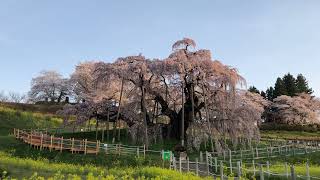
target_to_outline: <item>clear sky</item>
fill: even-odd
[[[30,80],[42,70],[56,70],[67,76],[74,70],[74,66],[81,61],[92,60],[112,61],[116,58],[121,56],[136,55],[140,53],[151,58],[163,58],[168,56],[171,51],[171,45],[177,40],[187,37],[194,39],[200,48],[211,49],[214,59],[219,59],[224,63],[237,68],[246,79],[249,85],[254,85],[263,90],[274,84],[276,77],[281,76],[288,72],[293,74],[302,73],[306,76],[317,95],[320,96],[320,0],[188,0],[134,0],[113,0],[90,1],[84,0],[58,0],[54,1],[38,0],[0,0],[0,90],[23,92],[27,92],[30,87]]]

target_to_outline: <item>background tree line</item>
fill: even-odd
[[[278,77],[276,81],[274,86],[269,87],[265,92],[263,91],[260,92],[255,86],[251,86],[248,90],[251,92],[260,94],[265,98],[271,101],[279,96],[284,95],[292,97],[296,96],[301,93],[312,94],[313,92],[312,88],[310,88],[308,82],[305,77],[301,74],[298,74],[296,78],[292,75],[290,73],[286,74],[282,77]]]

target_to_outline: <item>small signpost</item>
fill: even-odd
[[[165,161],[171,161],[172,157],[172,155],[171,151],[166,151],[162,150],[162,167],[164,167]],[[170,164],[169,167],[171,166]]]
[[[163,151],[162,154],[162,158],[164,161],[172,159],[171,158],[171,152],[169,151]]]

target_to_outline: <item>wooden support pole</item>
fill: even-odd
[[[143,148],[144,152],[144,159],[146,156],[146,146],[145,144]]]

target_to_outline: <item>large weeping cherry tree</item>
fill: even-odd
[[[116,102],[108,120],[115,122],[121,120],[127,122],[128,128],[133,141],[149,144],[161,139],[167,138],[180,140],[182,145],[192,149],[199,149],[201,143],[211,142],[211,148],[217,152],[235,145],[240,142],[249,144],[252,140],[259,140],[258,126],[265,104],[263,99],[243,90],[236,89],[245,85],[245,80],[238,74],[237,70],[212,59],[210,50],[195,50],[197,44],[191,39],[186,38],[175,43],[172,47],[172,53],[166,58],[162,60],[156,59],[148,59],[141,55],[119,58],[113,63],[98,62],[90,65],[91,70],[89,78],[92,82],[90,93],[87,97],[86,102],[94,104],[105,102],[110,107],[109,101]],[[103,121],[106,113],[102,110],[96,110],[94,116],[98,116]],[[85,95],[84,91],[76,93]]]

